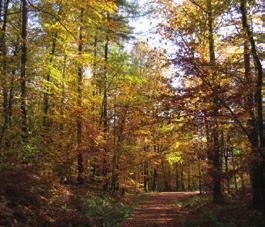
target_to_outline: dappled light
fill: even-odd
[[[44,226],[65,227],[133,227],[242,226],[265,226],[265,171],[264,84],[264,17],[265,13],[264,0],[235,0],[231,1],[209,0],[0,0],[0,227],[40,227]]]

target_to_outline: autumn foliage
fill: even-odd
[[[136,39],[130,22],[133,18],[146,17],[135,1],[97,0],[2,0],[0,4],[0,103],[0,181],[4,188],[0,192],[0,212],[5,212],[6,225],[16,226],[15,212],[31,216],[30,201],[35,201],[34,210],[39,210],[36,214],[43,223],[61,223],[57,216],[51,217],[40,212],[48,212],[49,208],[45,200],[51,200],[52,208],[65,215],[72,209],[78,209],[79,204],[91,206],[81,198],[93,197],[92,193],[103,193],[112,197],[108,201],[112,206],[112,198],[121,197],[130,192],[153,191],[198,191],[209,194],[216,204],[234,196],[245,198],[253,208],[265,213],[265,153],[263,89],[264,34],[261,28],[264,23],[264,7],[261,0],[251,1],[244,0],[230,1],[204,0],[152,0],[150,13],[156,14],[161,21],[155,31],[161,40],[158,47]],[[97,219],[84,220],[78,216],[81,225],[97,223]],[[57,209],[61,202],[68,200],[64,212]],[[15,187],[15,181],[25,181],[28,185],[18,184],[24,191]],[[81,195],[74,200],[72,193]],[[59,190],[64,190],[64,195],[60,195]],[[32,184],[33,192],[27,187]],[[14,197],[6,192],[13,191]],[[45,203],[45,211],[40,206]],[[79,210],[88,211],[83,206]]]

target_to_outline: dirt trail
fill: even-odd
[[[146,201],[141,204],[136,208],[131,216],[122,223],[121,227],[176,227],[180,226],[180,219],[185,215],[185,211],[177,208],[174,204],[177,200],[181,201],[193,195],[195,195],[198,193],[190,192],[162,192],[160,193],[154,193],[150,194],[150,198]]]

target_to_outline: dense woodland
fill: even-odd
[[[263,0],[163,0],[147,1],[146,8],[139,7],[139,1],[113,0],[0,0],[0,7],[0,145],[0,226],[53,226],[68,226],[64,223],[79,222],[70,226],[100,226],[97,216],[103,213],[90,213],[105,202],[99,198],[107,198],[115,203],[139,192],[162,191],[197,191],[208,196],[213,203],[222,203],[233,198],[239,198],[248,204],[249,209],[265,214],[265,143],[263,83],[265,4]],[[155,33],[160,38],[156,47],[138,38],[129,22],[154,15],[160,20]],[[83,215],[76,217],[79,210],[88,212]],[[101,226],[116,226],[111,223]]]

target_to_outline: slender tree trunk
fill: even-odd
[[[184,176],[184,169],[182,163],[181,165],[181,170],[180,179],[181,189],[182,191],[186,191],[185,187]]]
[[[244,174],[243,171],[240,175],[241,183],[241,192],[243,196],[245,193],[245,185]],[[243,161],[244,160],[241,160],[241,164]]]
[[[201,164],[201,160],[199,157],[199,167],[198,165],[199,169],[199,191],[201,195],[202,193],[202,179]]]
[[[97,64],[98,46],[98,33],[96,32],[94,41],[94,45],[93,62],[93,69],[92,73],[93,77],[92,80],[92,84],[94,85],[92,93],[93,96],[97,95],[99,92],[99,88],[97,80]],[[94,156],[91,162],[92,170],[92,178],[94,179],[98,173],[98,167],[97,160]],[[96,153],[97,151],[97,149],[94,141],[92,141],[92,143],[91,147],[92,153]],[[93,113],[97,105],[92,105],[92,111]],[[93,117],[95,118],[98,117],[94,115]]]
[[[217,203],[223,200],[223,197],[221,189],[221,177],[220,172],[221,174],[220,163],[220,149],[219,138],[217,130],[218,126],[216,121],[215,124],[212,130],[213,142],[212,146],[213,152],[212,150],[213,158],[213,201]],[[215,66],[215,49],[213,31],[213,25],[212,4],[212,0],[207,0],[207,9],[208,25],[208,29],[209,51],[209,58],[211,67]],[[214,96],[213,101],[213,114],[215,118],[218,114],[218,101],[217,97]],[[216,78],[212,78],[213,82]]]
[[[63,122],[64,116],[64,111],[65,103],[64,105],[65,95],[65,84],[66,68],[66,64],[67,56],[65,53],[64,57],[62,69],[62,78],[63,78],[61,90],[61,100],[60,113],[61,119]],[[61,132],[61,134],[64,128],[64,123],[60,123],[60,127],[59,127]]]
[[[228,156],[229,154],[227,149],[224,153],[225,159],[225,171],[226,175],[227,187],[227,193],[230,194],[230,180],[229,171],[228,160]]]
[[[187,179],[188,183],[187,181],[188,187],[188,191],[191,191],[191,180],[190,171],[190,167],[188,163],[187,172]]]
[[[108,160],[107,156],[108,154],[107,143],[108,123],[108,94],[107,89],[108,71],[109,43],[109,37],[107,33],[106,35],[106,40],[104,50],[105,65],[104,68],[104,77],[103,104],[102,114],[103,124],[104,135],[106,143],[104,150],[103,161],[103,175],[106,178],[103,186],[103,190],[106,191],[108,190],[109,185],[107,176],[109,171],[108,170]]]
[[[168,166],[168,191],[171,191],[171,169],[169,165]]]
[[[117,175],[116,171],[117,167],[117,151],[118,147],[116,141],[116,96],[114,99],[113,116],[113,142],[114,146],[112,161],[112,173],[111,186],[112,192],[114,192],[116,191]]]
[[[11,80],[8,98],[8,112],[9,118],[8,122],[9,124],[9,128],[12,124],[13,120],[13,108],[14,92],[14,86],[15,74],[15,70],[12,70],[11,77],[12,75]]]
[[[11,74],[11,81],[9,93],[8,107],[9,121],[10,126],[12,125],[13,121],[13,110],[14,92],[15,85],[14,83],[16,75],[17,67],[15,66],[13,66]],[[14,49],[13,56],[14,61],[16,61],[18,56],[20,44],[20,37],[18,34]]]
[[[153,169],[153,180],[152,184],[153,182],[152,187],[152,191],[157,191],[157,169],[155,166]]]
[[[148,168],[148,163],[145,159],[144,164],[144,191],[147,192],[149,191],[149,183]]]
[[[238,189],[237,180],[237,176],[235,162],[235,158],[233,152],[232,153],[232,166],[233,170],[234,182],[236,192]]]
[[[61,92],[60,109],[61,122],[60,122],[59,126],[60,134],[61,138],[63,138],[65,129],[64,115],[65,109],[65,87],[66,69],[67,55],[65,52],[63,59],[62,67],[61,71],[62,75]],[[66,151],[66,167],[64,183],[67,184],[69,184],[73,183],[72,179],[71,178],[71,157],[70,153],[71,153],[70,149],[69,144],[61,144],[61,149]]]
[[[115,134],[117,134],[117,139],[115,139],[114,143],[116,144],[114,152],[113,161],[113,172],[112,177],[113,175],[112,185],[114,188],[118,188],[120,175],[119,173],[120,171],[120,165],[119,167],[120,162],[121,148],[123,141],[123,135],[125,124],[127,117],[127,109],[125,109],[121,117],[120,118],[118,130]],[[115,109],[114,113],[116,113],[116,106]],[[115,116],[117,114],[114,114],[114,118]],[[116,122],[116,120],[113,121]],[[115,100],[114,102],[116,102]]]
[[[168,182],[166,172],[165,164],[163,160],[162,161],[162,170],[163,174],[164,182],[165,191],[168,191]]]
[[[152,191],[157,191],[157,179],[158,173],[157,174],[157,169],[156,165],[153,169],[153,174],[152,187]],[[157,145],[154,145],[153,148],[154,153],[158,152],[157,147]]]
[[[77,157],[78,171],[78,175],[77,180],[79,184],[83,184],[84,182],[83,175],[84,169],[83,158],[83,154],[81,149],[82,141],[82,117],[80,113],[81,112],[82,104],[82,89],[83,73],[83,69],[82,65],[78,65],[78,85],[77,104],[78,108],[77,123],[77,153],[78,151]],[[82,26],[83,20],[83,13],[84,9],[82,8],[80,11],[80,21],[79,34],[78,51],[78,55],[81,56],[83,51],[83,30]]]
[[[3,16],[3,20],[1,32],[1,39],[0,41],[1,45],[2,59],[2,63],[3,91],[3,107],[4,113],[3,111],[4,117],[4,122],[2,128],[1,136],[0,140],[0,144],[2,143],[2,139],[5,133],[5,132],[9,125],[9,111],[8,102],[8,88],[7,61],[7,52],[6,35],[7,17],[9,2],[9,0],[5,0],[4,3]]]
[[[49,85],[48,85],[46,89],[47,89],[44,94],[43,107],[44,114],[43,121],[43,126],[46,130],[48,128],[50,124],[49,119],[49,115],[48,117],[50,105],[49,104],[49,98],[50,92]],[[55,53],[56,47],[57,34],[54,34],[54,36],[52,42],[52,46],[50,55],[49,64],[52,64]],[[46,79],[48,83],[50,82],[50,71],[49,71]]]
[[[179,168],[178,170],[179,166],[177,162],[175,165],[176,179],[176,190],[177,192],[180,191],[179,186]]]
[[[148,161],[146,160],[145,159],[143,165],[143,169],[144,185],[144,191],[147,192],[149,191],[149,178]],[[145,153],[148,152],[148,146],[146,146],[145,145],[144,150]]]
[[[22,137],[25,143],[28,137],[28,123],[27,102],[27,82],[26,73],[27,53],[27,31],[28,17],[27,0],[21,0],[21,11],[22,15],[21,26],[21,37],[22,41],[21,46],[21,67],[20,80],[21,90],[20,101],[21,121],[21,125]]]
[[[118,155],[120,147],[120,141],[121,135],[115,135],[121,133],[120,129],[118,133],[116,131],[116,97],[114,98],[113,119],[113,137],[114,141],[113,142],[114,146],[112,161],[112,172],[111,185],[111,189],[113,193],[116,191],[118,179]],[[118,139],[115,138],[117,137]]]
[[[0,0],[0,24],[2,21],[2,12],[3,4],[3,0]]]
[[[96,78],[97,76],[97,53],[98,39],[98,35],[96,32],[95,36],[94,45],[94,56],[93,71],[93,77]]]
[[[251,53],[254,61],[256,72],[257,70],[257,79],[256,90],[255,99],[257,107],[257,113],[258,127],[259,143],[262,148],[264,145],[264,139],[263,130],[264,132],[263,117],[262,95],[263,79],[263,71],[261,61],[259,57],[257,52],[256,45],[253,35],[253,32],[252,32],[248,23],[247,12],[247,0],[240,0],[240,7],[242,23],[243,29],[247,38],[251,48]]]
[[[246,103],[249,115],[248,126],[250,131],[252,148],[251,148],[254,155],[256,156],[256,150],[258,146],[258,134],[257,123],[254,111],[253,112],[254,104],[252,86],[251,89],[247,94]],[[250,165],[250,170],[252,189],[252,204],[254,208],[261,208],[261,200],[260,189],[261,185],[260,184],[260,180],[259,171],[257,165],[259,166],[259,162],[253,161]],[[251,77],[250,62],[250,53],[249,42],[248,42],[246,37],[244,37],[244,60],[245,78],[247,85],[252,84],[253,81]]]
[[[247,40],[248,44],[245,44],[245,49],[250,44],[250,51],[254,61],[255,69],[257,73],[257,77],[255,97],[255,103],[257,115],[256,126],[256,130],[257,140],[255,137],[255,132],[253,135],[253,140],[252,142],[254,154],[256,156],[261,156],[261,161],[253,163],[251,169],[251,174],[253,193],[253,206],[256,208],[262,208],[263,213],[265,216],[265,178],[264,174],[265,168],[264,146],[265,144],[264,140],[263,109],[262,98],[263,76],[263,70],[261,62],[257,52],[256,44],[254,39],[252,30],[250,28],[248,20],[247,5],[247,0],[240,0],[240,8],[241,16],[243,31],[243,37]],[[245,73],[246,71],[246,64],[246,57],[248,57],[245,52],[244,61],[245,59]]]

